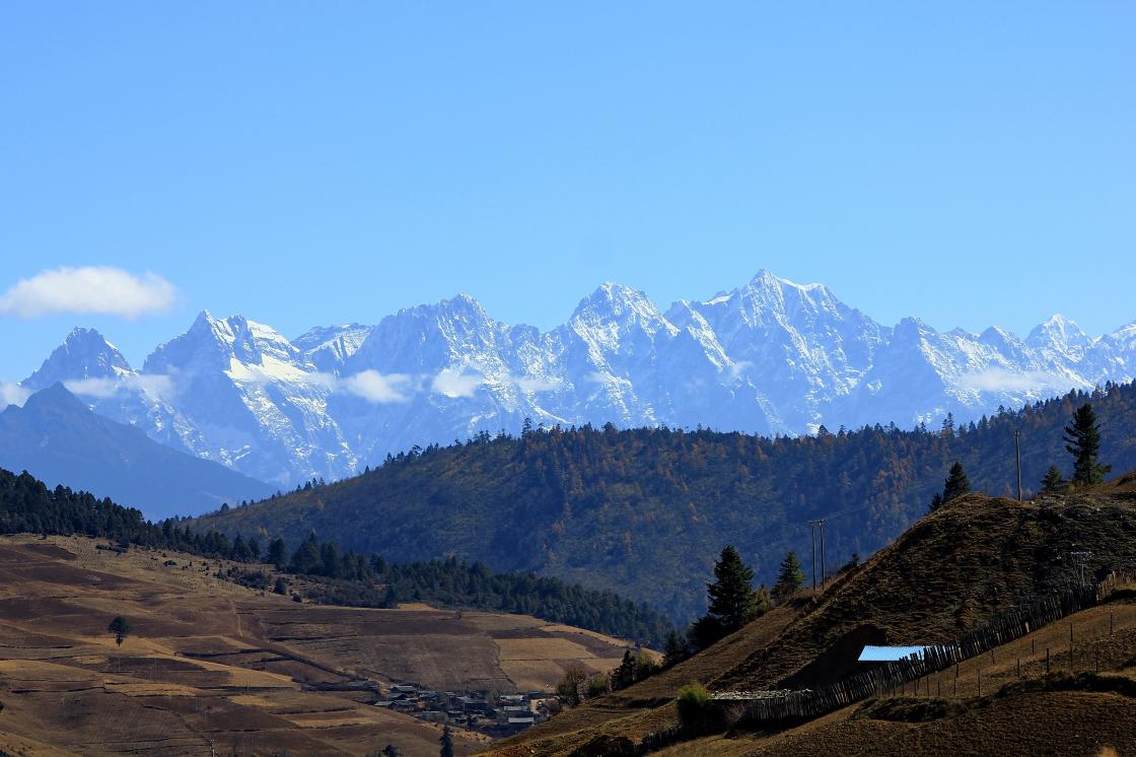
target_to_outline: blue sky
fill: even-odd
[[[799,281],[824,281],[845,301],[887,324],[913,312],[939,328],[1003,325],[1021,332],[1058,310],[1096,334],[1135,319],[1136,125],[1136,5],[1117,2],[1051,3],[1024,3],[686,3],[6,3],[0,16],[0,293],[44,270],[65,266],[109,266],[162,276],[177,292],[162,313],[126,318],[85,314],[0,315],[0,380],[24,378],[74,324],[96,325],[138,362],[156,343],[183,331],[202,307],[222,315],[239,312],[294,335],[315,324],[376,320],[399,308],[468,291],[500,319],[552,327],[601,281],[614,280],[643,289],[662,306],[679,297],[705,297],[743,283],[761,267]]]

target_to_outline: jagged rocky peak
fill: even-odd
[[[97,411],[144,428],[151,437],[265,479],[284,482],[349,474],[358,460],[380,460],[385,453],[504,427],[515,430],[525,415],[570,424],[616,422],[625,425],[713,423],[743,431],[805,433],[823,421],[828,427],[894,422],[902,426],[951,411],[960,420],[1041,396],[1038,392],[1130,379],[1136,371],[1136,326],[1092,340],[1069,320],[1055,315],[1023,340],[1003,329],[939,331],[914,317],[887,328],[842,302],[821,284],[799,284],[762,269],[748,281],[708,299],[678,300],[664,314],[641,290],[606,282],[581,300],[568,321],[548,331],[497,322],[468,294],[399,310],[372,327],[354,323],[313,329],[290,341],[269,327],[238,315],[219,319],[203,311],[186,332],[155,350],[139,374],[123,375],[125,385],[166,380],[174,390],[163,392],[160,407],[138,392],[118,392],[97,402]],[[28,383],[28,388],[131,370],[123,358],[95,332],[78,329]]]
[[[1048,319],[1034,328],[1030,333],[1026,341],[1029,346],[1036,348],[1045,348],[1050,347],[1065,351],[1072,349],[1083,349],[1091,345],[1092,339],[1073,321],[1060,314],[1055,314]]]
[[[302,361],[301,351],[282,335],[267,325],[236,315],[223,319],[216,318],[206,310],[202,310],[186,333],[160,346],[147,360],[144,370],[148,373],[167,373],[171,371],[211,366],[227,369],[233,359],[246,364],[256,365],[263,364],[266,358],[288,363]]]
[[[112,378],[132,372],[131,368],[122,353],[95,329],[87,328],[75,328],[69,333],[64,342],[51,353],[38,370],[22,383],[25,387],[34,391],[47,387],[57,382],[97,378]]]
[[[355,323],[321,327],[315,327],[291,341],[319,370],[327,372],[338,372],[350,357],[355,354],[373,330],[373,326]]]
[[[712,323],[725,323],[733,319],[739,319],[750,327],[770,323],[786,324],[797,320],[814,321],[819,318],[839,318],[860,313],[842,304],[824,284],[802,284],[776,276],[763,268],[747,283],[733,290],[723,291],[708,299],[684,304],[706,315]]]
[[[635,325],[650,333],[662,330],[671,333],[677,333],[677,328],[671,324],[644,292],[624,285],[606,281],[590,294],[580,301],[571,317],[570,322],[574,324],[616,324],[622,327]]]

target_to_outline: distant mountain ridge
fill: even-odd
[[[172,449],[148,438],[141,430],[97,415],[58,382],[31,395],[22,407],[10,406],[0,413],[0,467],[17,471],[27,470],[52,486],[59,484],[86,489],[101,497],[109,497],[142,511],[151,518],[198,514],[228,503],[259,499],[272,493],[269,486],[225,467]]]
[[[314,477],[338,479],[380,462],[387,453],[466,437],[483,430],[520,430],[525,417],[545,426],[611,422],[621,427],[664,425],[795,435],[843,425],[936,423],[949,412],[961,421],[1058,394],[1136,377],[1136,322],[1095,339],[1058,314],[1022,337],[994,327],[976,335],[958,329],[941,333],[914,317],[886,327],[841,301],[823,284],[798,284],[763,271],[746,284],[706,300],[680,300],[662,312],[642,291],[606,283],[582,300],[566,323],[549,331],[496,321],[469,295],[401,310],[373,325],[351,324],[314,328],[291,341],[270,327],[237,315],[221,320],[203,311],[186,333],[158,347],[137,371],[97,332],[78,328],[23,385],[33,391],[60,380],[103,415],[142,428],[152,439],[283,487]]]
[[[1136,469],[1136,382],[1087,392],[1076,391],[951,429],[905,430],[882,427],[788,438],[662,428],[615,429],[609,426],[532,431],[516,436],[480,435],[467,442],[406,453],[363,475],[196,519],[193,529],[282,537],[293,546],[313,532],[346,548],[406,562],[450,556],[485,563],[497,571],[531,571],[601,589],[617,590],[664,609],[676,622],[686,623],[705,610],[706,580],[723,545],[733,544],[757,573],[757,580],[772,586],[785,553],[792,548],[807,562],[812,551],[810,520],[825,518],[825,551],[830,567],[842,566],[854,553],[865,557],[884,546],[926,513],[953,462],[961,462],[975,490],[1010,497],[1015,485],[1014,431],[1020,431],[1024,494],[1035,492],[1051,464],[1070,477],[1072,462],[1061,433],[1081,404],[1091,401],[1101,426],[1101,460],[1117,471]]]

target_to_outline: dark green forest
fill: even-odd
[[[769,438],[738,433],[662,428],[618,430],[613,426],[529,430],[518,437],[486,434],[445,447],[432,446],[400,454],[360,476],[330,485],[317,485],[198,520],[197,527],[285,540],[293,546],[312,532],[354,550],[404,562],[452,557],[484,563],[496,571],[531,571],[650,602],[683,624],[705,611],[705,586],[722,545],[734,544],[762,583],[773,584],[779,562],[791,548],[803,556],[810,571],[809,519],[827,517],[827,565],[842,565],[852,554],[869,555],[926,513],[954,461],[963,463],[973,489],[1007,497],[1015,491],[1014,432],[1020,430],[1026,494],[1038,490],[1049,466],[1056,463],[1068,479],[1073,461],[1064,447],[1063,430],[1079,405],[1091,400],[1101,422],[1101,459],[1118,473],[1136,467],[1136,387],[1130,384],[1064,395],[1014,411],[1001,410],[976,422],[910,430],[878,425],[852,430],[822,428],[813,436]]]
[[[274,571],[305,577],[303,595],[312,601],[353,606],[392,607],[400,602],[421,601],[439,606],[531,614],[553,622],[573,625],[648,644],[661,645],[673,626],[658,612],[607,591],[594,590],[527,573],[494,574],[482,563],[469,564],[453,559],[402,564],[390,563],[380,556],[341,551],[336,543],[307,536],[289,553],[282,541],[264,542],[238,535],[231,540],[218,530],[194,530],[172,519],[157,524],[146,521],[138,510],[61,486],[51,489],[27,472],[17,475],[0,468],[0,534],[27,533],[57,535],[80,535],[108,540],[120,547],[134,546],[175,550],[209,558],[221,558],[249,564],[246,568],[230,568],[223,577],[258,589],[273,588]],[[275,585],[284,594],[286,582]]]

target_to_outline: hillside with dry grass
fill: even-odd
[[[1136,496],[1131,475],[1093,491],[1021,502],[975,494],[954,501],[919,522],[867,562],[841,575],[814,597],[805,592],[789,607],[777,609],[703,652],[653,678],[594,701],[490,749],[503,755],[570,754],[584,745],[629,746],[679,723],[673,699],[679,686],[694,679],[715,690],[813,687],[850,673],[863,644],[915,644],[952,641],[1004,612],[1071,585],[1079,567],[1069,559],[1072,551],[1090,552],[1085,569],[1089,577],[1136,565]],[[673,754],[873,754],[1016,753],[1096,754],[1099,747],[1136,750],[1136,609],[1131,592],[1118,592],[1111,601],[1041,629],[950,670],[930,675],[892,696],[845,708],[812,722],[770,730],[738,723],[729,733],[684,742],[662,752]],[[1039,748],[1020,752],[1019,744],[1034,744]],[[1076,641],[1070,655],[1070,626]]]
[[[616,666],[625,646],[619,640],[521,615],[445,611],[422,606],[381,609],[343,608],[300,603],[217,579],[228,563],[179,553],[133,548],[123,553],[97,548],[99,542],[84,537],[0,536],[0,753],[18,754],[150,753],[199,755],[217,752],[245,754],[365,754],[395,743],[404,755],[437,755],[441,727],[373,705],[371,685],[410,682],[438,689],[489,689],[503,692],[551,688],[568,664],[602,672]],[[459,730],[456,747],[462,755],[484,746],[485,736]],[[109,620],[121,614],[133,628],[120,647],[107,629]]]

